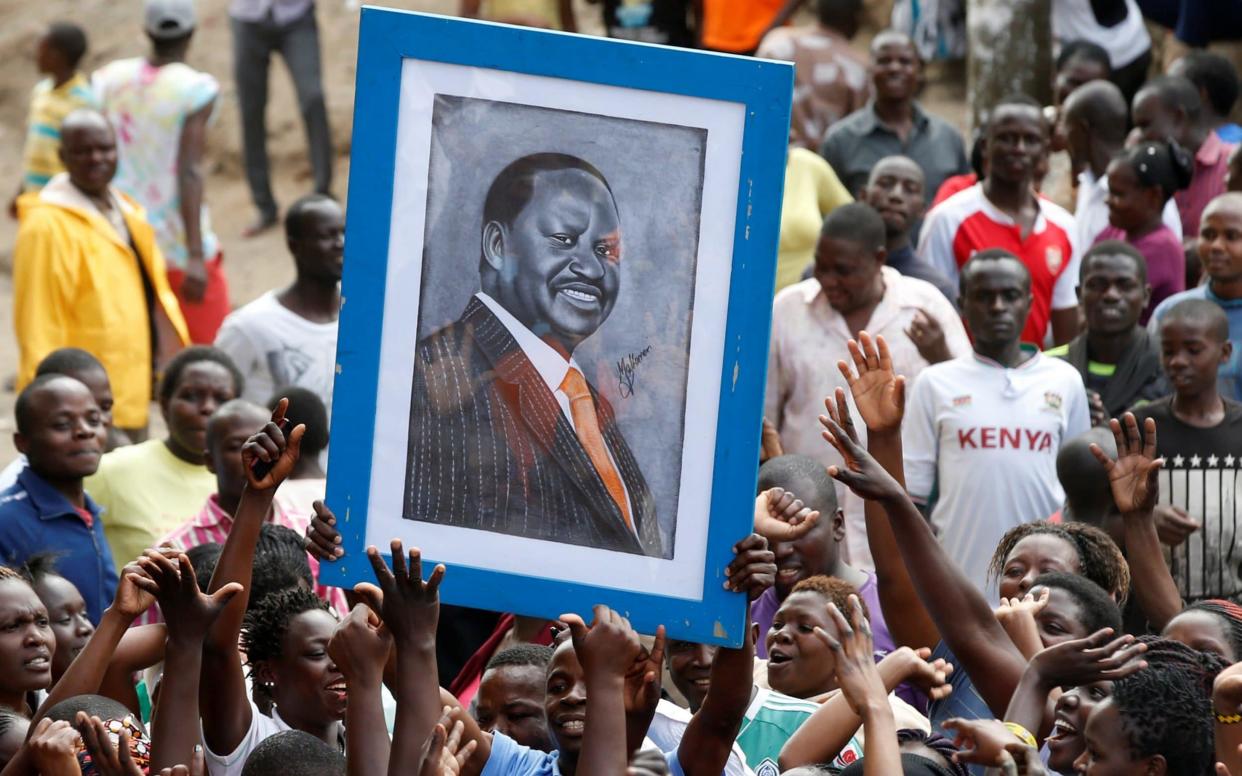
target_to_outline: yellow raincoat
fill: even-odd
[[[153,362],[162,363],[189,341],[186,325],[166,277],[165,262],[155,242],[154,232],[139,204],[114,189],[133,244],[132,248],[62,172],[40,191],[26,194],[18,198],[19,227],[13,259],[14,301],[14,325],[20,352],[18,390],[32,380],[39,361],[56,348],[77,347],[96,355],[108,372],[114,396],[113,423],[120,428],[146,427],[152,394]],[[150,314],[154,314],[158,358],[153,358],[149,322]],[[154,303],[149,314],[143,277],[144,272],[154,292]]]

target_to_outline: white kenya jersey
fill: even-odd
[[[1063,361],[1038,354],[1014,369],[973,354],[924,369],[914,381],[903,426],[903,439],[907,488],[915,500],[927,500],[935,490],[938,494],[932,516],[945,549],[979,588],[987,592],[986,567],[1002,535],[1016,525],[1046,518],[1062,506],[1064,494],[1056,476],[1055,461],[1062,442],[1089,429],[1089,415],[1084,387],[1078,372]]]

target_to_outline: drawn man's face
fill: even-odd
[[[499,271],[498,301],[536,335],[560,344],[568,352],[596,331],[613,310],[620,284],[621,239],[618,214],[610,192],[599,179],[579,169],[542,172],[535,177],[531,199],[509,226],[493,222],[484,228],[484,252]]]

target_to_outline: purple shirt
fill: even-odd
[[[1168,226],[1162,224],[1155,230],[1135,239],[1130,239],[1123,230],[1111,225],[1104,229],[1096,240],[1097,243],[1104,240],[1121,240],[1129,243],[1146,258],[1148,281],[1152,288],[1151,300],[1141,315],[1140,323],[1145,325],[1157,305],[1166,298],[1185,289],[1185,255],[1182,243]],[[1197,230],[1186,233],[1197,235]]]
[[[879,601],[876,574],[868,572],[866,580],[859,589],[859,595],[868,613],[873,637],[874,651],[881,657],[895,650],[895,643],[886,625]],[[767,659],[766,637],[771,627],[774,616],[782,603],[777,597],[776,589],[773,587],[768,589],[751,605],[751,620],[759,626],[759,634],[756,646],[758,656]]]
[[[1214,133],[1210,132],[1194,156],[1194,171],[1190,185],[1184,190],[1178,192],[1173,196],[1182,218],[1183,234],[1186,238],[1196,237],[1199,233],[1201,216],[1208,203],[1225,191],[1225,177],[1228,171],[1228,158],[1235,145],[1225,143]]]

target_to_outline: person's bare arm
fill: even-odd
[[[159,663],[164,657],[167,634],[164,623],[132,627],[125,632],[110,661],[100,685],[99,694],[120,702],[136,714],[140,711],[138,698],[133,680],[134,673]]]
[[[421,551],[411,547],[407,555],[400,540],[391,542],[392,566],[390,570],[376,547],[368,547],[367,554],[379,586],[364,584],[356,586],[356,590],[372,609],[380,613],[385,626],[392,634],[396,652],[397,714],[388,769],[390,774],[405,773],[411,763],[420,763],[425,746],[439,719],[442,707],[437,680],[435,644],[439,610],[438,588],[445,572],[444,565],[436,565],[426,583],[422,578]]]
[[[779,757],[780,769],[787,770],[801,766],[834,761],[864,722],[848,699],[840,693],[829,698],[791,735],[782,748]],[[932,700],[946,698],[953,690],[946,680],[954,667],[941,659],[929,662],[930,649],[913,650],[908,647],[902,647],[886,656],[876,665],[887,694],[904,682],[912,682],[923,688]]]
[[[174,560],[157,551],[149,550],[140,562],[147,576],[135,580],[145,591],[157,597],[167,624],[168,639],[163,678],[154,706],[151,728],[151,771],[155,772],[191,761],[200,739],[198,726],[201,662],[203,643],[207,631],[230,599],[242,590],[238,583],[226,584],[209,596],[199,590],[191,561],[185,554],[178,554]]]
[[[641,657],[642,647],[638,635],[623,616],[605,606],[595,606],[595,616],[589,628],[577,614],[565,614],[558,618],[569,626],[575,651],[583,667],[587,697],[585,714],[586,718],[577,772],[594,776],[624,776],[628,763],[625,687],[625,677],[631,666]]]
[[[851,619],[848,623],[834,602],[828,605],[830,617],[835,626],[835,635],[817,627],[814,634],[827,643],[835,655],[837,683],[852,710],[861,718],[865,735],[864,748],[864,776],[888,776],[902,771],[901,755],[897,740],[894,714],[888,700],[888,694],[874,660],[874,649],[871,631],[857,595],[850,595]]]
[[[1026,665],[1026,661],[997,621],[987,601],[947,554],[901,486],[857,442],[855,438],[832,417],[823,417],[827,438],[843,456],[847,467],[830,466],[829,474],[849,487],[858,495],[881,503],[895,532],[904,537],[898,548],[926,610],[937,625],[943,639],[995,715],[1003,713]],[[843,415],[830,403],[829,414],[848,420],[848,408]]]
[[[753,694],[753,665],[754,655],[753,628],[743,627],[743,645],[737,648],[721,648],[717,653],[711,669],[709,687],[702,705],[691,719],[678,746],[678,759],[686,776],[719,776],[724,772]],[[734,546],[734,558],[726,572],[730,588],[737,592],[745,592],[751,602],[774,584],[776,572],[775,557],[762,536],[753,533]],[[749,608],[744,623],[751,623]]]
[[[202,166],[206,143],[207,124],[215,104],[215,99],[186,118],[180,134],[177,163],[177,179],[180,214],[184,224],[187,253],[187,259],[181,291],[184,296],[191,301],[198,301],[203,298],[207,284],[207,275],[202,237],[201,215],[204,192],[204,178]]]
[[[388,772],[390,745],[383,713],[381,688],[384,669],[392,644],[391,636],[376,614],[366,604],[357,604],[338,625],[328,645],[328,653],[348,682],[348,701],[345,721],[348,776],[374,776]]]
[[[1237,663],[1222,671],[1214,680],[1213,695],[1214,713],[1218,715],[1236,715],[1242,713],[1242,663]],[[1218,717],[1215,723],[1215,748],[1217,761],[1225,764],[1234,774],[1242,774],[1242,724],[1237,723],[1229,724],[1221,722]]]
[[[573,0],[558,0],[558,13],[562,29],[567,32],[577,32],[576,18],[573,6]]]
[[[1104,628],[1085,638],[1067,641],[1041,650],[1030,660],[1002,718],[1021,725],[1041,740],[1047,735],[1053,722],[1049,695],[1059,688],[1085,685],[1095,682],[1123,678],[1147,666],[1140,656],[1148,649],[1145,643],[1137,642],[1134,636],[1125,634],[1115,638],[1111,628]]]
[[[848,344],[854,369],[844,360],[838,362],[838,368],[845,379],[868,434],[868,450],[885,470],[905,490],[902,448],[901,427],[905,404],[905,379],[894,372],[890,351],[883,337],[873,339],[863,331],[858,341]],[[914,648],[933,647],[940,639],[939,631],[921,600],[901,555],[893,528],[880,502],[868,499],[865,503],[865,520],[867,539],[876,568],[878,595],[888,628],[897,644]],[[828,398],[825,402],[835,402],[839,410],[845,406],[843,391],[840,395]]]
[[[1127,560],[1130,566],[1135,596],[1154,630],[1159,633],[1183,608],[1183,602],[1164,558],[1155,526],[1154,511],[1159,494],[1158,474],[1164,460],[1156,457],[1156,425],[1154,419],[1146,418],[1145,426],[1146,441],[1142,440],[1135,416],[1127,411],[1120,420],[1114,419],[1109,422],[1117,446],[1118,458],[1114,463],[1098,445],[1092,444],[1091,451],[1107,470],[1115,503],[1123,515]]]
[[[481,0],[461,0],[459,8],[459,15],[465,18],[479,18],[481,10]]]
[[[252,708],[247,693],[238,642],[251,584],[254,553],[261,526],[269,510],[277,487],[292,471],[299,456],[301,438],[305,431],[305,425],[295,427],[287,439],[281,429],[288,402],[282,398],[265,428],[246,442],[242,450],[243,465],[247,473],[248,482],[243,491],[232,528],[225,543],[208,587],[208,593],[214,593],[229,583],[239,583],[244,589],[232,598],[209,630],[204,646],[200,700],[204,742],[211,751],[222,755],[234,752],[252,723]],[[256,460],[273,466],[262,479],[256,475],[254,468]]]
[[[135,619],[152,605],[155,599],[136,584],[136,579],[145,577],[145,573],[137,563],[132,563],[121,570],[113,604],[104,612],[98,628],[49,693],[32,718],[32,726],[59,702],[78,695],[97,694],[113,653],[127,629]]]
[[[1067,343],[1079,334],[1079,310],[1078,306],[1051,310],[1050,317],[1054,344],[1059,345]]]

